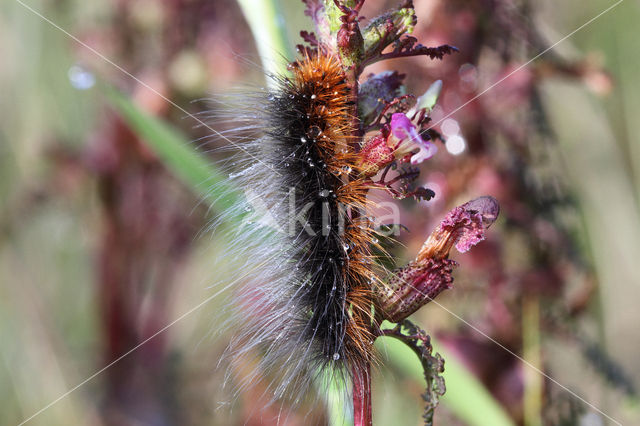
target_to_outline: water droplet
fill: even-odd
[[[376,238],[374,236],[371,240],[371,242],[374,244],[376,244],[380,241]]]
[[[328,197],[331,193],[332,191],[325,189],[321,189],[323,190],[319,191],[319,196],[324,198]]]
[[[350,246],[346,243],[343,244],[343,248],[345,251],[349,251],[350,250]]]
[[[312,126],[307,132],[307,134],[310,138],[315,139],[321,135],[322,134],[322,130],[317,126]]]
[[[343,166],[342,169],[345,173],[350,173],[352,172],[352,168],[349,166]]]
[[[312,101],[313,100],[317,98],[318,97],[314,94],[312,95],[311,96]]]
[[[333,354],[332,358],[335,362],[336,361],[340,359],[340,354],[336,352],[336,353]]]
[[[243,209],[247,212],[250,212],[252,210],[251,206],[247,206]]]
[[[306,143],[307,141],[307,140],[304,136],[300,138],[300,140],[302,143]]]

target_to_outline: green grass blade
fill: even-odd
[[[286,71],[286,61],[283,57],[291,61],[295,55],[288,37],[279,0],[237,0],[238,3],[248,23],[253,35],[261,60],[263,67],[270,72],[282,73]]]
[[[213,166],[207,158],[196,150],[185,136],[158,117],[151,116],[139,108],[123,94],[113,89],[108,88],[105,93],[111,104],[131,128],[154,152],[171,172],[188,187],[211,203],[215,202],[214,207],[218,210],[230,209],[242,201],[242,194],[233,190],[229,185],[227,177]],[[210,191],[215,187],[216,193]]]

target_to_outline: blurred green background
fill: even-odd
[[[206,189],[193,183],[207,168],[194,170],[188,153],[184,165],[170,163],[161,149],[177,142],[198,151],[213,164],[221,159],[208,153],[224,143],[187,115],[205,112],[211,104],[191,101],[265,83],[253,37],[238,5],[232,0],[166,0],[24,1],[42,16],[15,0],[0,2],[0,272],[0,424],[19,424],[131,349],[145,344],[32,419],[29,424],[53,425],[86,424],[194,425],[274,424],[278,409],[260,407],[259,390],[244,393],[233,404],[222,384],[225,368],[217,366],[228,341],[216,315],[223,307],[214,284],[234,279],[234,260],[225,256],[225,241],[203,231],[214,212],[199,200]],[[640,345],[639,324],[640,194],[640,48],[637,37],[640,3],[626,0],[524,69],[526,83],[509,81],[454,115],[468,136],[469,150],[438,162],[428,182],[440,182],[446,202],[423,209],[401,204],[414,233],[404,237],[408,260],[428,228],[457,198],[477,196],[472,189],[504,191],[503,222],[497,225],[492,244],[500,247],[500,278],[508,290],[495,290],[512,314],[501,320],[487,319],[494,304],[484,302],[496,263],[488,249],[466,270],[463,255],[454,288],[437,301],[622,424],[640,424],[636,391],[640,383]],[[461,47],[463,58],[434,62],[424,69],[409,61],[394,61],[392,67],[408,74],[407,86],[418,94],[437,78],[446,81],[441,103],[446,113],[615,3],[607,1],[460,1],[416,0],[417,36],[424,44],[450,43]],[[448,392],[436,415],[436,424],[615,424],[567,392],[535,372],[440,307],[429,305],[415,316],[416,322],[440,340],[436,348],[447,355]],[[392,359],[376,371],[374,424],[420,424],[422,387],[417,360],[400,348],[380,346]],[[282,0],[278,21],[298,44],[297,31],[312,27],[298,0]],[[330,420],[323,405],[291,412],[284,424],[323,424]],[[549,184],[570,201],[538,221],[538,206],[548,207],[548,200],[532,189]],[[117,87],[142,115],[138,127],[108,95],[107,86]],[[478,81],[473,90],[459,90],[450,82],[462,76],[457,60],[473,65]],[[368,0],[363,15],[373,17],[396,3]],[[522,144],[509,142],[509,129],[526,129]],[[522,276],[542,283],[540,291],[518,286]],[[121,70],[131,74],[183,109],[178,109]],[[96,50],[80,45],[45,18]],[[511,176],[525,182],[505,191]],[[471,343],[493,346],[483,353]],[[499,102],[513,96],[516,107]],[[481,368],[504,365],[499,373]],[[508,117],[508,123],[496,123],[495,116]],[[172,327],[147,342],[168,324]],[[527,170],[524,178],[512,170]]]

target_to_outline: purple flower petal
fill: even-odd
[[[400,141],[400,145],[397,150],[399,155],[404,155],[418,149],[418,152],[411,156],[411,164],[416,165],[427,159],[431,158],[437,151],[437,147],[429,141],[424,141],[419,134],[416,127],[404,113],[393,113],[391,119],[391,132],[393,136]]]
[[[419,164],[423,161],[428,159],[435,155],[437,151],[437,147],[435,144],[428,142],[424,142],[425,146],[421,147],[419,152],[415,154],[411,157],[411,164],[414,165]]]
[[[391,119],[391,130],[394,136],[399,139],[402,140],[407,138],[412,127],[415,128],[415,127],[406,115],[402,113],[393,113]]]

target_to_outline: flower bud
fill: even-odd
[[[367,25],[363,31],[364,45],[365,55],[366,59],[374,58],[382,53],[384,49],[402,37],[403,35],[412,33],[417,22],[415,11],[411,2],[407,2],[399,8],[388,12],[374,19]]]

